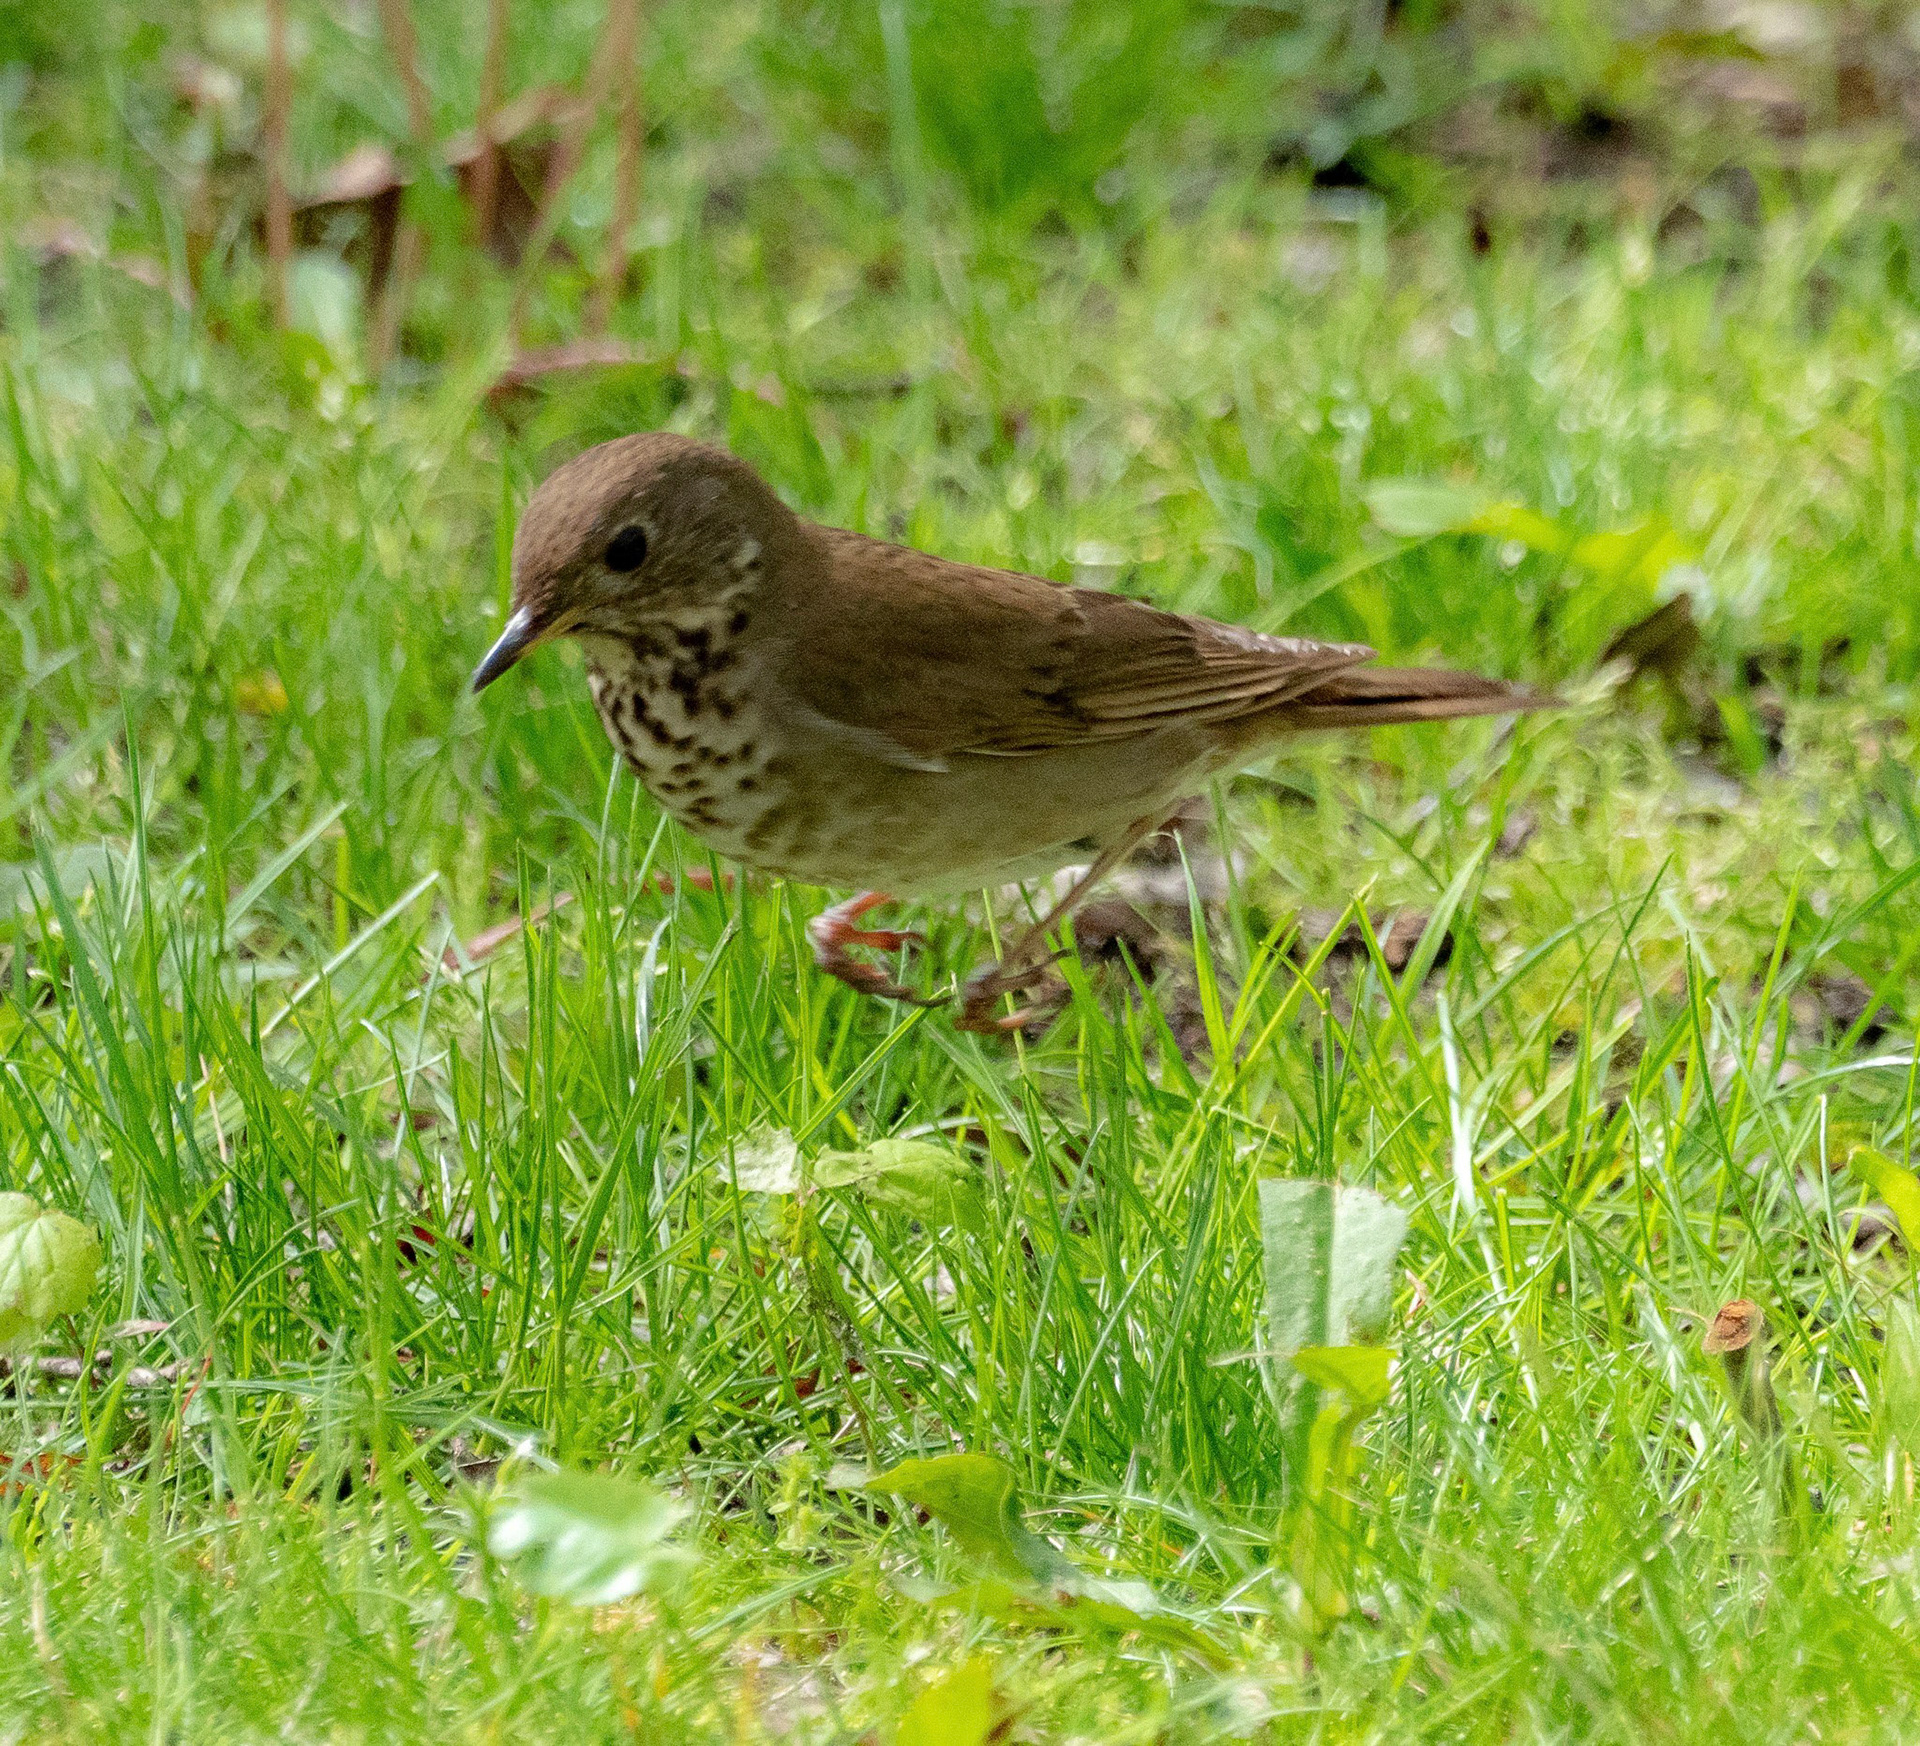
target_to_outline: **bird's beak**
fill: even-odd
[[[512,668],[544,635],[527,608],[521,607],[511,614],[500,636],[472,675],[471,686],[475,694],[481,691]]]

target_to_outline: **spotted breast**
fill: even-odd
[[[610,739],[662,808],[726,856],[741,857],[747,837],[772,803],[761,723],[729,634],[737,618],[724,598],[702,612],[684,611],[628,636],[594,635],[583,638],[591,697]]]

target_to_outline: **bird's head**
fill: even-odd
[[[513,545],[511,611],[501,635],[473,675],[473,689],[484,689],[542,640],[567,633],[636,637],[657,623],[710,609],[717,598],[752,590],[763,572],[805,540],[799,521],[745,463],[721,450],[670,433],[643,433],[597,445],[558,469],[538,487],[521,518]]]

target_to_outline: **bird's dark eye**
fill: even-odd
[[[638,569],[648,554],[648,540],[644,529],[637,525],[628,525],[613,535],[606,548],[604,561],[609,569],[618,573],[629,573]]]

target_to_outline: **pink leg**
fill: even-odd
[[[831,907],[807,923],[817,967],[862,994],[925,1006],[941,1005],[941,1001],[927,1000],[889,979],[879,967],[852,956],[849,947],[893,952],[910,943],[925,944],[924,936],[915,930],[863,929],[856,925],[861,915],[890,900],[884,892],[866,892]]]
[[[1036,1016],[1030,1008],[1003,1015],[996,1010],[1002,997],[1032,986],[1064,952],[1048,952],[1046,939],[1054,927],[1071,914],[1088,892],[1143,840],[1163,827],[1156,817],[1139,820],[1095,860],[1054,907],[1015,941],[999,964],[984,966],[971,974],[961,988],[961,1012],[955,1028],[989,1034],[1021,1029]]]

